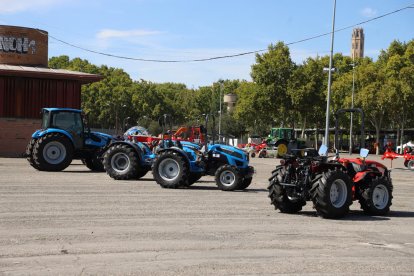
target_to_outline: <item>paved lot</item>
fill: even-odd
[[[414,172],[403,169],[401,161],[394,162],[393,178],[394,184],[394,199],[390,214],[385,217],[367,217],[359,209],[359,203],[353,202],[351,214],[342,220],[326,220],[316,217],[310,203],[297,215],[282,214],[272,208],[267,197],[267,180],[278,159],[253,159],[252,163],[257,171],[251,187],[245,192],[224,192],[217,190],[212,178],[207,177],[189,189],[173,190],[162,189],[153,181],[150,173],[140,181],[115,181],[105,174],[89,172],[79,161],[58,173],[39,172],[30,167],[25,159],[12,159],[0,158],[0,274],[27,275],[64,275],[141,274],[219,275],[226,274],[323,274],[368,275],[373,274],[414,275]]]

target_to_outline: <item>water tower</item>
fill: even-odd
[[[233,111],[235,107],[237,100],[237,95],[232,93],[230,93],[225,95],[224,96],[224,100],[223,100],[226,105],[227,103],[227,110],[229,113]]]

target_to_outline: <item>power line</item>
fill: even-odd
[[[53,36],[49,34],[49,37],[63,44],[85,51],[100,55],[122,59],[137,61],[149,62],[166,63],[181,63],[198,62],[211,61],[221,59],[233,58],[248,55],[255,54],[269,50],[267,48],[263,49],[250,51],[227,55],[196,59],[170,60],[153,59],[137,58],[118,55],[97,51],[82,47],[65,41]],[[410,8],[414,8],[414,3],[404,7],[390,12],[355,24],[341,28],[334,31],[339,32],[374,21]],[[287,43],[285,45],[292,45],[312,40],[332,34],[332,32],[328,32],[310,37]],[[43,34],[45,34],[41,30],[37,30]]]

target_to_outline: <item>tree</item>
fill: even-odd
[[[279,42],[275,45],[271,44],[268,48],[268,52],[261,55],[259,54],[256,55],[256,63],[252,67],[251,75],[254,82],[260,86],[261,109],[267,116],[269,121],[278,121],[282,124],[286,123],[290,120],[295,119],[290,116],[291,104],[287,93],[288,87],[288,83],[294,68],[294,64],[291,59],[289,49],[283,42]]]

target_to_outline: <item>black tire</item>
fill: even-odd
[[[364,212],[370,215],[384,215],[388,213],[392,204],[392,200],[393,196],[392,195],[393,187],[390,181],[384,177],[376,178],[372,180],[368,188],[361,192],[361,196],[359,202]]]
[[[404,166],[408,168],[408,162],[411,160],[405,160],[404,162]]]
[[[326,218],[340,218],[346,215],[349,211],[349,207],[352,203],[352,185],[349,176],[340,170],[331,170],[324,172],[315,184],[312,195],[314,206],[319,216]]]
[[[203,175],[202,173],[190,173],[188,179],[188,186],[190,186],[199,180]]]
[[[414,160],[410,160],[407,164],[407,168],[411,170],[414,170]]]
[[[31,139],[28,144],[25,152],[26,158],[29,163],[33,168],[38,169],[38,168],[35,163],[34,160],[33,156],[33,152],[34,146],[37,141],[37,139]]]
[[[136,178],[137,179],[139,179],[143,177],[148,173],[149,169],[140,169],[138,172],[138,174]]]
[[[110,177],[117,180],[139,179],[140,166],[139,159],[138,155],[133,148],[127,145],[123,144],[115,144],[107,149],[104,154],[103,161],[103,165],[105,170]]]
[[[282,213],[296,213],[302,210],[302,207],[307,203],[303,200],[290,200],[288,196],[284,187],[279,183],[283,180],[283,175],[286,173],[283,167],[278,167],[269,180],[269,184],[268,188],[269,192],[269,196],[272,205]]]
[[[249,155],[253,158],[255,158],[256,154],[257,153],[253,152]]]
[[[32,155],[34,163],[38,170],[45,171],[61,171],[68,167],[72,161],[73,151],[73,146],[71,142],[67,137],[62,134],[58,133],[50,133],[38,139],[34,146]]]
[[[154,163],[152,171],[154,178],[159,185],[164,188],[179,188],[184,186],[188,186],[189,168],[187,163],[183,156],[176,152],[172,151],[165,151],[160,153],[158,157]]]
[[[248,178],[243,178],[241,185],[237,188],[240,190],[243,190],[249,187],[252,181],[252,177],[246,177]]]
[[[215,174],[215,180],[217,185],[220,190],[227,191],[231,191],[238,190],[239,188],[242,184],[242,178],[240,175],[239,171],[235,167],[228,165],[222,165],[222,166],[218,168]]]
[[[88,168],[92,171],[99,172],[104,172],[105,170],[104,166],[102,162],[99,157],[95,154],[93,157],[89,157],[84,159],[82,159],[82,161],[85,165]]]

